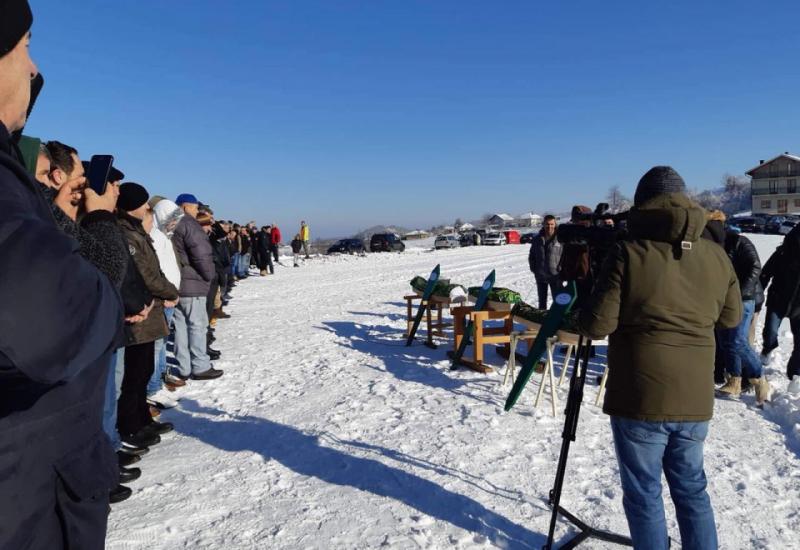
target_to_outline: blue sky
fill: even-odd
[[[305,218],[316,236],[343,236],[377,223],[418,227],[480,217],[485,212],[565,211],[574,203],[597,203],[615,183],[631,195],[641,174],[654,164],[671,164],[696,189],[716,186],[724,172],[739,173],[785,150],[797,152],[800,8],[796,2],[573,2],[396,1],[138,1],[134,2],[31,0],[35,18],[31,51],[47,82],[25,133],[74,145],[85,155],[111,152],[129,178],[162,195],[194,192],[224,218],[279,223],[287,234]]]

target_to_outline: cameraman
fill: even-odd
[[[609,336],[608,360],[609,376],[603,411],[610,415],[623,492],[623,503],[635,549],[666,549],[669,545],[661,491],[661,471],[665,474],[676,510],[683,549],[717,549],[717,535],[703,467],[703,446],[714,404],[714,327],[735,328],[742,318],[742,303],[736,275],[724,249],[700,237],[706,224],[705,211],[686,196],[684,180],[670,167],[656,166],[640,179],[628,221],[629,238],[613,246],[603,266],[588,306],[580,312],[580,332],[594,339]]]
[[[535,277],[537,289],[539,309],[547,309],[548,286],[554,296],[559,286],[558,270],[562,252],[562,244],[556,239],[556,218],[552,215],[548,215],[544,218],[542,229],[532,242],[529,254],[529,266]]]

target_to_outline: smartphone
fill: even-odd
[[[114,159],[112,155],[92,155],[88,171],[86,175],[88,182],[88,187],[95,191],[99,196],[105,193],[109,175],[113,164]]]

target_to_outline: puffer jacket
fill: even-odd
[[[141,221],[121,211],[118,215],[120,226],[127,239],[131,257],[143,279],[147,289],[154,297],[152,310],[146,319],[142,322],[126,326],[127,345],[132,345],[152,342],[169,334],[164,314],[163,305],[163,300],[176,300],[178,296],[178,291],[175,287],[166,277],[161,270],[157,254],[153,246],[152,241],[142,225]]]
[[[758,291],[759,278],[761,273],[761,263],[756,249],[752,242],[746,237],[741,235],[734,231],[727,231],[725,235],[724,247],[726,252],[731,260],[739,282],[743,302],[756,299]]]
[[[608,365],[610,369],[604,406],[606,414],[648,421],[706,421],[713,414],[714,386],[713,374],[715,351],[714,327],[735,328],[742,319],[742,302],[736,274],[723,248],[708,240],[700,238],[706,224],[705,211],[681,193],[659,195],[631,210],[628,221],[629,239],[618,243],[612,250],[603,265],[588,307],[580,311],[579,324],[582,333],[594,339],[609,335]]]
[[[539,231],[541,232],[533,239],[529,253],[529,265],[530,269],[538,280],[548,280],[559,274],[559,265],[562,253],[562,245],[554,235],[550,240],[545,237],[543,231]]]
[[[762,285],[767,291],[767,308],[782,317],[788,317],[793,319],[800,318],[800,226],[795,226],[765,264],[761,272],[760,281]]]
[[[204,297],[208,294],[211,280],[217,276],[212,255],[212,248],[207,236],[198,222],[192,217],[187,215],[182,218],[175,227],[172,240],[181,269],[181,281],[179,292],[181,297]]]

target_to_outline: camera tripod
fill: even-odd
[[[552,512],[548,538],[543,550],[553,550],[555,530],[559,514],[578,528],[579,532],[559,547],[561,550],[572,549],[587,539],[592,538],[622,545],[633,546],[630,538],[617,534],[595,529],[561,507],[560,502],[571,441],[575,441],[580,410],[592,344],[591,340],[580,336],[575,357],[575,363],[570,380],[569,390],[565,414],[565,422],[562,436],[563,440],[558,463],[554,485],[549,494],[549,503],[552,507]]]

